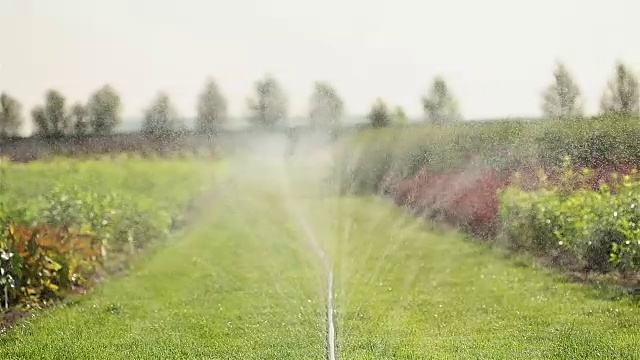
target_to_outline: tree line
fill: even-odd
[[[43,105],[36,106],[31,111],[36,136],[57,137],[70,135],[83,136],[91,134],[106,135],[113,133],[121,122],[121,100],[116,90],[109,85],[105,85],[90,95],[86,103],[78,102],[68,108],[67,99],[58,91],[53,89],[46,92]],[[546,118],[563,119],[579,118],[583,116],[583,103],[579,88],[565,65],[557,62],[552,83],[543,91],[541,109]],[[251,123],[256,127],[269,128],[277,125],[287,118],[288,99],[280,83],[273,76],[267,75],[254,84],[254,96],[247,100]],[[629,68],[621,63],[617,63],[614,75],[607,84],[600,103],[601,113],[622,116],[640,115],[640,92],[637,78]],[[216,134],[228,120],[227,101],[214,80],[209,77],[198,97],[196,112],[195,132],[201,134]],[[328,82],[316,82],[309,103],[309,120],[312,128],[337,126],[344,114],[344,102],[334,87]],[[437,124],[455,122],[463,119],[452,91],[442,77],[436,77],[422,102],[426,121]],[[159,136],[184,129],[177,111],[168,95],[161,91],[145,111],[141,131],[145,134]],[[3,92],[0,96],[0,137],[17,136],[23,123],[22,108],[20,101]],[[374,102],[368,115],[372,127],[384,127],[393,124],[404,124],[409,120],[401,106],[390,109],[383,99],[378,98]]]
[[[584,116],[584,105],[579,88],[564,63],[558,62],[553,74],[553,82],[545,88],[542,94],[541,109],[545,118],[554,119],[576,119]],[[607,84],[600,101],[600,111],[602,115],[629,116],[640,115],[640,90],[637,76],[627,66],[620,62],[616,64],[614,74]],[[427,95],[422,99],[422,103],[426,121],[437,124],[447,123],[462,120],[455,98],[444,80],[440,77],[436,77]],[[407,120],[401,108],[396,108],[395,112],[390,111],[382,99],[377,99],[373,105],[369,114],[369,121],[373,127],[382,127],[397,123],[402,123]]]

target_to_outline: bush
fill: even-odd
[[[339,167],[349,166],[349,171],[343,168],[337,171],[342,176],[344,187],[360,191],[377,191],[389,174],[401,178],[417,174],[421,170],[438,173],[444,171],[463,171],[471,165],[491,170],[513,172],[525,166],[541,167],[550,171],[562,166],[565,156],[569,156],[577,167],[601,168],[614,167],[625,164],[640,164],[640,148],[637,144],[637,139],[640,135],[640,121],[636,118],[597,117],[589,119],[563,120],[509,120],[478,122],[462,122],[447,126],[438,126],[427,124],[416,124],[400,128],[368,129],[347,137],[343,156],[350,160],[337,163]]]
[[[27,305],[44,304],[58,298],[69,290],[88,285],[87,280],[96,270],[106,271],[120,268],[129,255],[147,246],[150,242],[164,239],[195,197],[207,187],[212,168],[192,160],[163,160],[155,162],[120,157],[95,161],[79,161],[59,158],[46,162],[35,162],[27,164],[2,164],[0,169],[0,288],[5,292],[4,305],[23,304]]]
[[[513,250],[527,251],[549,258],[559,265],[572,268],[602,271],[638,271],[639,262],[637,207],[631,207],[638,198],[635,165],[640,164],[640,146],[636,143],[640,132],[640,121],[636,118],[597,117],[577,120],[464,122],[450,126],[410,125],[402,128],[368,129],[346,138],[343,155],[336,164],[336,174],[342,183],[342,189],[357,193],[384,193],[393,197],[394,201],[432,219],[445,220],[482,237],[496,239]]]
[[[514,185],[500,192],[500,216],[504,237],[512,248],[530,251],[538,255],[551,257],[556,263],[576,269],[604,271],[617,270],[623,273],[640,270],[640,211],[638,207],[640,199],[640,180],[625,174],[612,186],[603,183],[598,190],[585,188],[569,192],[559,186],[531,191],[526,191]]]
[[[99,248],[93,244],[89,235],[83,234],[78,228],[57,227],[46,225],[32,225],[17,223],[9,224],[6,237],[0,245],[2,282],[4,293],[4,303],[5,307],[19,302],[30,306],[56,299],[64,292],[87,284],[87,277],[97,269],[100,254]]]

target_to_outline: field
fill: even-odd
[[[345,193],[388,195],[398,204],[421,216],[438,221],[445,221],[479,238],[494,240],[513,250],[532,253],[551,265],[574,271],[616,272],[636,286],[640,269],[639,214],[637,209],[640,159],[636,138],[640,132],[639,119],[605,117],[562,121],[503,121],[487,123],[402,127],[365,131],[348,139],[338,167]]]
[[[36,192],[47,194],[52,177],[68,186],[79,178],[88,186],[82,191],[107,187],[129,193],[143,193],[184,226],[170,230],[163,241],[127,257],[129,268],[108,277],[83,295],[67,295],[61,306],[41,311],[0,335],[0,354],[3,359],[55,358],[226,359],[327,359],[327,282],[330,271],[334,277],[336,352],[338,359],[433,359],[454,358],[521,359],[634,359],[639,357],[640,311],[632,299],[613,290],[567,281],[565,275],[541,266],[529,255],[513,255],[494,244],[471,241],[456,230],[427,222],[382,197],[340,193],[344,183],[330,171],[331,155],[314,151],[283,161],[277,141],[261,143],[257,155],[230,159],[223,164],[190,160],[124,160],[115,166],[113,160],[85,161],[59,160],[55,162],[11,165],[4,170],[5,193],[16,199]],[[33,173],[53,172],[55,176],[25,177]],[[188,220],[175,215],[187,211]],[[109,185],[95,179],[112,179]],[[139,176],[126,176],[138,170]]]

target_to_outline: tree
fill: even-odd
[[[48,120],[43,106],[38,105],[32,109],[31,114],[33,121],[34,126],[35,124],[35,134],[41,136],[48,136],[51,132],[51,128]]]
[[[406,125],[408,122],[408,118],[405,112],[401,106],[397,106],[395,109],[393,116],[393,122],[395,125],[402,126]]]
[[[97,134],[108,134],[113,133],[115,129],[121,122],[121,103],[120,98],[116,91],[109,85],[105,85],[91,95],[88,103],[87,108],[89,118],[88,119],[89,124],[92,131]]]
[[[436,124],[441,124],[461,120],[461,116],[458,111],[458,106],[446,83],[442,77],[435,77],[432,87],[427,97],[423,98],[423,105],[425,112],[426,120]]]
[[[196,132],[202,134],[213,134],[218,132],[222,125],[227,119],[227,104],[226,100],[222,95],[213,79],[207,79],[204,90],[199,97],[197,108],[196,128]]]
[[[73,131],[76,135],[83,136],[89,134],[90,130],[88,119],[88,110],[85,106],[80,103],[77,103],[72,106],[70,113],[70,120],[73,127]]]
[[[3,92],[0,96],[0,137],[14,136],[18,135],[22,124],[22,107],[20,103],[9,95]]]
[[[543,100],[542,109],[545,117],[567,119],[574,118],[582,116],[582,105],[580,101],[580,91],[573,79],[571,75],[562,63],[558,63],[554,75],[555,82],[548,86],[543,95]]]
[[[272,76],[268,75],[263,79],[255,83],[256,99],[249,99],[249,108],[253,113],[251,117],[252,122],[257,125],[266,128],[273,127],[286,118],[287,114],[287,102],[286,95],[277,81]]]
[[[344,108],[344,104],[334,88],[329,83],[323,82],[315,82],[314,91],[310,100],[310,112],[309,114],[311,127],[315,128],[324,127],[335,127],[340,121],[343,115]]]
[[[623,63],[618,63],[616,67],[616,73],[614,79],[608,82],[608,86],[603,95],[601,102],[601,109],[604,114],[609,114],[623,116],[630,116],[640,114],[640,95],[638,85],[638,80],[632,72]]]
[[[45,96],[45,105],[35,107],[32,111],[32,115],[34,123],[36,126],[36,133],[43,136],[63,136],[69,131],[69,119],[66,115],[65,103],[66,99],[61,93],[56,90],[48,90]]]
[[[179,125],[179,120],[177,112],[171,103],[168,95],[163,92],[159,92],[153,103],[145,113],[144,120],[142,127],[142,133],[153,136],[165,136],[177,130]]]
[[[387,106],[381,98],[378,98],[374,103],[368,116],[370,123],[372,127],[377,128],[385,127],[390,125],[391,119]]]

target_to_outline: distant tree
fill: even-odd
[[[142,133],[153,136],[164,136],[172,133],[179,129],[180,123],[176,110],[171,103],[169,96],[165,92],[160,92],[152,104],[145,113],[142,129]]]
[[[393,116],[393,122],[395,125],[402,126],[406,125],[408,122],[408,118],[405,112],[401,106],[397,106],[395,109]]]
[[[388,110],[387,106],[382,99],[378,98],[372,106],[371,110],[368,117],[370,122],[371,126],[375,128],[379,128],[389,126],[391,122],[391,117]]]
[[[0,96],[0,137],[15,136],[19,134],[22,123],[22,106],[17,100],[5,93],[1,93]]]
[[[89,126],[94,133],[99,134],[110,134],[114,132],[116,127],[121,123],[121,103],[120,98],[116,91],[109,85],[105,85],[91,95],[87,106]]]
[[[344,105],[343,101],[332,86],[326,82],[316,82],[315,84],[313,93],[310,100],[310,112],[309,114],[311,127],[316,128],[325,127],[332,128],[339,124],[344,112]]]
[[[32,110],[32,115],[34,123],[36,126],[36,134],[43,136],[62,136],[68,133],[69,127],[69,118],[67,117],[65,105],[66,99],[61,93],[56,90],[48,90],[45,96],[45,106],[38,106]]]
[[[568,119],[582,116],[582,105],[580,101],[580,91],[573,79],[571,75],[562,63],[558,63],[554,75],[554,83],[548,86],[543,95],[543,100],[542,109],[546,118],[555,118]]]
[[[80,103],[75,103],[72,107],[70,111],[70,121],[73,127],[73,131],[75,135],[82,136],[87,135],[90,131],[88,119],[88,110],[85,106]]]
[[[631,70],[621,63],[618,63],[616,67],[616,73],[614,78],[608,82],[608,86],[603,95],[601,102],[601,107],[602,113],[616,115],[625,116],[638,115],[640,112],[640,97],[638,80]]]
[[[423,105],[427,121],[437,124],[442,124],[462,120],[458,110],[458,106],[444,79],[440,77],[435,77],[432,87],[427,97],[423,98]]]
[[[39,136],[48,136],[51,132],[51,128],[48,120],[43,106],[38,105],[32,109],[31,114],[33,121],[34,126],[35,124],[35,134]]]
[[[227,104],[226,100],[222,95],[213,79],[208,79],[206,83],[203,91],[199,96],[197,108],[196,128],[196,132],[202,134],[213,134],[218,132],[223,124],[227,119]]]
[[[258,126],[266,128],[273,127],[287,118],[287,107],[288,105],[286,96],[283,90],[277,81],[272,76],[268,75],[263,79],[255,83],[256,98],[249,100],[249,108],[252,113],[251,121]]]

